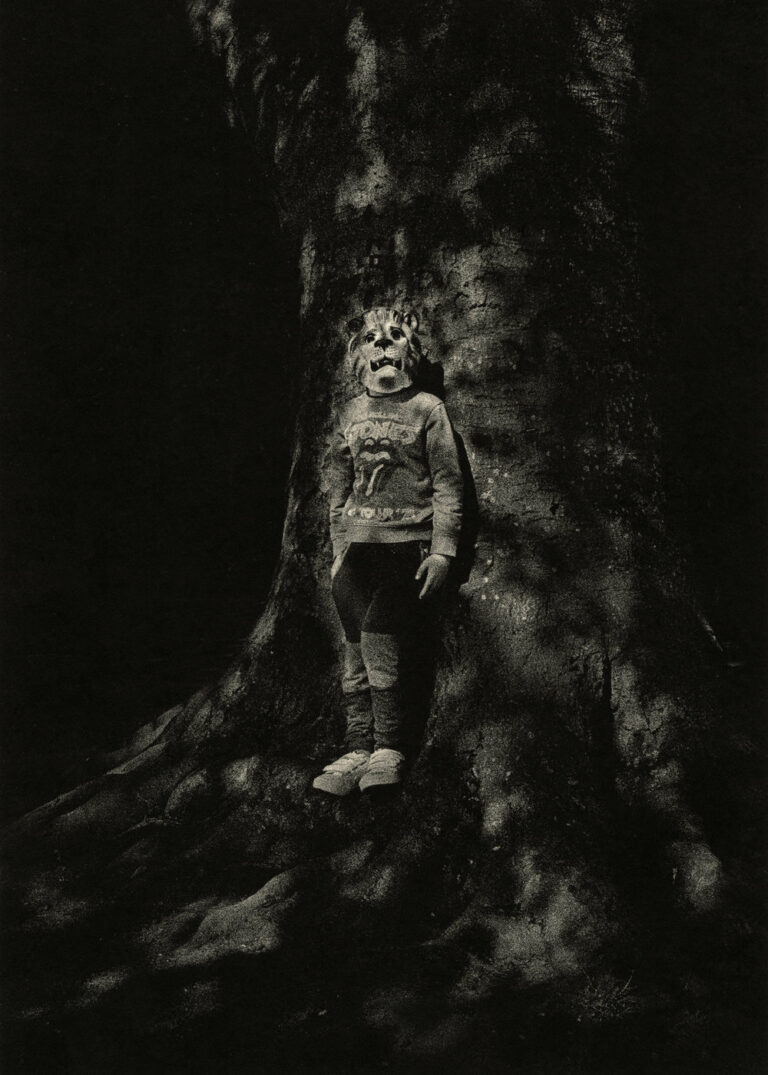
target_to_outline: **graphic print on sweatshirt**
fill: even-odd
[[[371,416],[353,424],[345,432],[354,463],[355,476],[352,493],[347,509],[347,516],[370,520],[393,521],[414,517],[413,508],[404,507],[402,501],[409,498],[398,496],[399,472],[406,478],[403,468],[408,468],[407,457],[418,453],[419,430],[392,417]]]

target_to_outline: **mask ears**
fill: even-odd
[[[412,332],[417,332],[419,325],[419,318],[417,313],[413,309],[404,316],[403,321],[410,328]]]
[[[353,336],[360,332],[363,326],[363,317],[355,317],[348,321],[346,327],[348,332]]]

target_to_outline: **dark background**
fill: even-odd
[[[80,751],[119,743],[124,734],[216,676],[258,618],[278,550],[291,428],[290,404],[298,284],[252,147],[224,118],[224,82],[189,38],[182,7],[141,0],[6,0],[2,7],[3,393],[3,720],[7,810],[13,813],[56,791]],[[635,162],[645,287],[656,315],[648,347],[673,526],[690,559],[702,606],[730,657],[759,675],[764,591],[764,168],[763,5],[684,1],[648,5],[638,32],[638,60],[647,95]]]
[[[256,621],[279,547],[287,457],[294,284],[285,267],[276,216],[245,135],[230,129],[224,115],[225,87],[191,39],[182,6],[133,0],[63,0],[54,4],[11,0],[3,5],[3,365],[4,745],[11,811],[53,790],[56,776],[83,746],[114,746],[128,732],[216,676]]]

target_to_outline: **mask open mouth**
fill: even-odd
[[[401,359],[394,359],[383,355],[380,359],[370,359],[370,367],[372,372],[376,372],[383,367],[388,365],[397,370],[402,370],[403,366]]]

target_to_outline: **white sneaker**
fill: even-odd
[[[360,750],[347,753],[324,768],[321,774],[314,779],[312,787],[335,796],[346,796],[357,786],[367,769],[371,755],[366,751]]]
[[[397,784],[401,782],[405,759],[404,755],[400,751],[390,748],[380,748],[375,750],[371,756],[365,772],[359,782],[360,791],[373,787]]]

